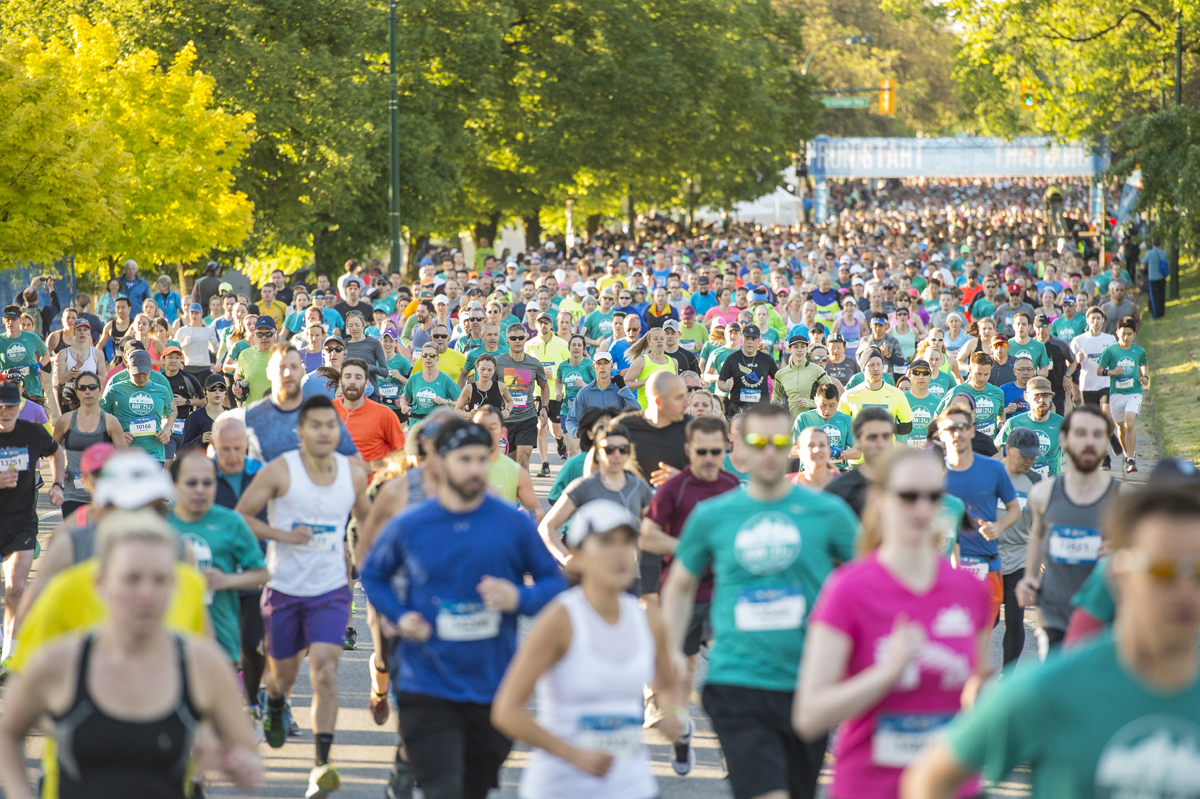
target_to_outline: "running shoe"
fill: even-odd
[[[298,723],[295,721],[289,701],[285,705],[284,717],[287,737],[298,737],[301,733]]]
[[[560,458],[566,458],[567,454],[567,450],[564,438],[558,438],[557,441],[557,452]]]
[[[390,711],[388,698],[386,694],[379,694],[372,690],[370,694],[369,707],[375,724],[381,726],[385,724],[389,716]]]
[[[261,743],[265,741],[263,729],[263,712],[261,706],[257,705],[248,705],[246,710],[251,723],[256,742]]]
[[[539,472],[537,476],[543,478],[548,478],[551,476],[551,472],[549,463],[543,463]]]
[[[675,772],[681,776],[688,775],[696,763],[696,754],[690,743],[694,730],[694,724],[689,717],[685,733],[681,739],[673,745],[674,755],[672,766]]]
[[[340,788],[340,774],[334,765],[328,763],[314,767],[310,773],[309,786],[304,799],[323,799]]]
[[[413,799],[415,782],[412,770],[408,763],[398,760],[391,771],[385,793],[386,799]]]
[[[1134,473],[1138,471],[1135,458],[1128,458],[1126,461],[1126,473]]]
[[[348,626],[346,630],[344,642],[344,651],[355,651],[357,644],[357,629],[353,626]]]
[[[286,742],[288,730],[285,718],[286,706],[279,708],[272,707],[268,704],[266,713],[263,719],[263,736],[270,747],[278,749],[282,747]]]

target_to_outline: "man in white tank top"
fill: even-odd
[[[307,650],[314,693],[312,711],[316,758],[306,799],[321,799],[340,786],[340,774],[328,760],[337,718],[338,701],[336,681],[345,630],[350,618],[351,590],[348,584],[345,549],[346,520],[352,512],[361,525],[369,514],[365,471],[336,451],[342,427],[330,400],[320,395],[308,398],[300,408],[298,430],[299,448],[284,454],[263,467],[236,506],[259,539],[268,541],[267,563],[271,576],[261,600],[267,653],[265,737],[274,749],[285,744],[284,706]],[[269,523],[262,523],[256,515],[268,506]]]

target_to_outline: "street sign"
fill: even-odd
[[[825,108],[869,108],[869,99],[865,97],[824,97],[823,101]]]

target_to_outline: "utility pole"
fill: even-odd
[[[1182,7],[1177,10],[1176,22],[1174,100],[1177,110],[1182,104],[1182,60],[1183,40]],[[1180,295],[1179,278],[1179,261],[1180,249],[1178,231],[1172,234],[1170,246],[1169,262],[1172,267],[1169,274],[1167,295],[1169,299],[1178,299]]]
[[[390,87],[389,106],[389,139],[390,161],[389,210],[391,271],[404,272],[404,266],[401,262],[400,237],[400,201],[398,91],[398,80],[396,60],[396,27],[397,21],[396,0],[389,1],[389,81]]]

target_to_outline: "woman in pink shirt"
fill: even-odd
[[[740,309],[731,305],[733,293],[729,288],[721,288],[717,294],[718,305],[708,310],[704,317],[705,324],[712,324],[715,319],[717,324],[727,325],[737,320]]]
[[[861,557],[839,568],[825,584],[810,614],[792,723],[802,738],[815,739],[842,724],[835,748],[836,764],[829,796],[835,799],[891,799],[898,796],[901,772],[973,696],[988,661],[986,646],[993,622],[984,585],[954,567],[939,551],[938,519],[943,491],[942,466],[931,452],[900,447],[873,477],[860,540]],[[977,796],[980,792],[977,779],[960,796]]]

